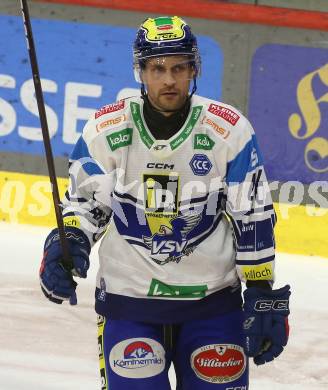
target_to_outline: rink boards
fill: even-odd
[[[0,219],[6,222],[54,227],[56,223],[53,208],[53,203],[51,191],[51,185],[47,176],[34,175],[8,172],[0,172]],[[275,210],[277,214],[278,220],[275,231],[277,246],[278,251],[290,253],[295,253],[328,257],[328,248],[326,244],[328,220],[328,208],[320,208],[309,205],[299,205],[283,203],[275,203]],[[68,180],[63,178],[59,178],[58,183],[61,196],[64,194],[67,188]]]

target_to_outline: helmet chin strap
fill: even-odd
[[[174,113],[180,111],[180,109],[185,106],[185,105],[192,97],[195,92],[196,92],[197,88],[196,78],[194,76],[193,81],[193,85],[191,93],[188,96],[184,105],[180,108],[175,110],[161,110],[151,105],[154,110],[161,113]],[[145,98],[147,95],[146,89],[144,83],[141,83],[141,94],[142,98]]]

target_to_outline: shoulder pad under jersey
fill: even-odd
[[[200,124],[209,130],[214,137],[230,144],[240,143],[241,139],[245,138],[245,142],[250,136],[250,132],[254,132],[247,118],[238,110],[234,107],[225,103],[211,100],[210,99],[202,98],[203,109]]]
[[[122,129],[128,125],[129,115],[129,108],[128,99],[124,99],[115,103],[106,105],[97,111],[94,115],[87,123],[85,127],[83,132],[83,136],[88,145],[96,138],[100,135],[103,135],[116,130]]]

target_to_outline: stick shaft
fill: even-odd
[[[68,247],[65,234],[63,219],[60,207],[60,199],[57,182],[54,162],[50,139],[47,119],[41,83],[34,42],[27,0],[21,0],[21,6],[24,24],[25,32],[31,67],[38,109],[39,114],[46,157],[50,181],[52,186],[52,194],[56,218],[59,236],[63,254],[63,264],[65,268],[72,269],[72,263],[70,259]]]

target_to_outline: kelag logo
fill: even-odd
[[[73,145],[77,140],[87,119],[100,107],[113,102],[124,95],[138,92],[140,86],[134,81],[131,48],[137,30],[132,28],[58,21],[32,19],[32,25],[34,34],[50,132],[55,156],[66,156],[70,154]],[[43,154],[42,138],[32,80],[21,17],[0,16],[0,37],[10,37],[10,46],[7,39],[0,40],[0,151],[27,153],[39,155]],[[221,80],[223,63],[222,50],[212,38],[200,36],[198,40],[202,55],[203,75],[199,82],[198,93],[213,99],[219,99],[221,95]]]
[[[204,134],[195,134],[194,139],[194,149],[199,149],[210,150],[214,147],[215,143],[208,135]]]
[[[126,129],[116,132],[112,133],[114,134],[109,134],[106,138],[111,149],[113,151],[121,147],[131,145],[132,141],[132,137],[133,129],[131,128],[126,128]]]
[[[255,128],[266,165],[269,179],[282,181],[297,180],[306,183],[327,178],[328,166],[328,50],[315,48],[271,44],[260,47],[254,55],[252,67],[250,102],[250,118]]]

